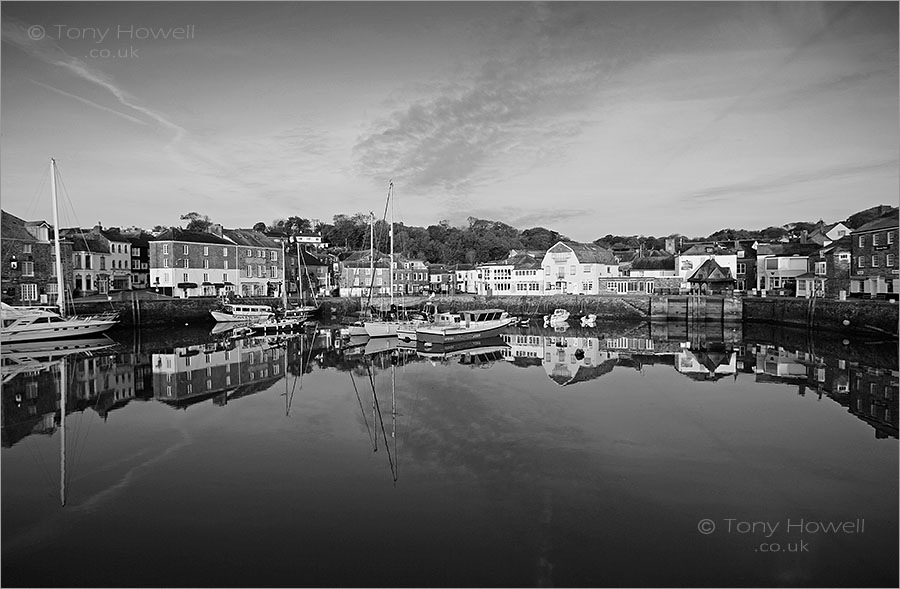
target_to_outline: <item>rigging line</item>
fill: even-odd
[[[49,167],[43,165],[44,169],[43,174],[39,182],[38,187],[31,200],[28,209],[26,209],[26,215],[30,217],[36,214],[37,208],[37,202],[44,190],[49,173]]]
[[[392,475],[394,482],[398,481],[393,459],[391,455],[390,446],[388,442],[382,414],[380,409],[380,405],[378,401],[377,394],[374,394],[374,388],[373,391],[373,395],[377,411],[380,418],[381,428],[385,444],[385,448],[387,453]]]
[[[31,455],[34,462],[40,466],[40,469],[43,473],[48,485],[46,493],[48,497],[55,497],[54,493],[50,489],[54,487],[54,482],[50,475],[49,470],[41,452],[37,452],[30,446],[32,446],[26,438],[23,444],[28,450]]]
[[[352,370],[348,373],[350,374],[353,385],[362,415],[367,429],[367,434],[371,443],[373,434],[370,427],[362,404],[360,395],[354,379]]]

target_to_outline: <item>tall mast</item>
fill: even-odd
[[[59,223],[55,160],[51,157],[50,162],[52,202],[52,211],[54,228],[55,260],[57,279],[57,304],[61,315],[65,316],[65,292],[59,230]]]
[[[394,289],[393,275],[394,267],[394,209],[392,195],[393,184],[390,180],[388,199],[390,203],[391,209],[390,236],[390,269],[389,273],[390,283],[390,299],[391,305],[393,305]]]
[[[286,273],[286,259],[287,251],[289,251],[289,246],[284,248],[284,243],[282,242],[281,254],[282,270],[282,288],[284,309],[287,310],[288,306],[287,284]]]
[[[371,276],[369,288],[369,299],[371,300],[373,288],[374,290],[375,277],[374,266],[375,268],[374,257],[374,213],[370,211],[370,276]]]

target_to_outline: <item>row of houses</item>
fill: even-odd
[[[438,265],[400,255],[393,258],[380,252],[360,251],[338,256],[323,252],[321,236],[310,234],[291,236],[213,225],[206,231],[188,231],[173,227],[154,237],[139,230],[93,229],[61,229],[64,281],[76,296],[149,288],[164,295],[187,297],[233,295],[248,297],[306,293],[329,294],[357,297],[418,295],[430,293],[505,296],[571,294],[649,294],[693,292],[702,294],[755,292],[800,297],[895,296],[900,290],[898,279],[898,211],[894,207],[878,218],[854,230],[840,223],[822,228],[798,241],[766,243],[748,240],[676,244],[668,239],[665,251],[612,251],[594,244],[560,241],[545,251],[511,250],[505,259],[474,265]],[[3,301],[20,304],[54,300],[56,284],[50,225],[43,221],[27,222],[3,211]]]

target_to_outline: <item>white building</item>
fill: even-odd
[[[541,265],[543,270],[544,294],[596,294],[607,291],[607,279],[619,276],[619,265],[610,251],[594,244],[585,244],[562,240],[549,249],[544,256]]]

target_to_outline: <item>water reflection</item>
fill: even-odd
[[[760,384],[774,383],[796,388],[799,395],[810,393],[833,400],[870,425],[878,438],[898,436],[898,375],[894,342],[836,340],[831,334],[812,334],[756,327],[746,335],[739,326],[707,326],[690,330],[682,324],[612,324],[592,329],[571,329],[565,332],[538,328],[515,329],[494,338],[459,344],[427,346],[390,338],[341,339],[337,328],[323,327],[296,334],[236,338],[194,330],[180,334],[183,345],[167,346],[168,333],[119,333],[116,338],[68,342],[63,350],[30,344],[3,348],[3,445],[9,447],[27,435],[52,433],[59,416],[59,364],[65,362],[70,381],[68,391],[68,411],[93,410],[103,418],[132,401],[156,400],[180,409],[211,399],[216,406],[269,389],[280,379],[326,368],[349,370],[378,364],[374,359],[384,355],[407,362],[426,361],[433,365],[455,363],[488,368],[500,360],[519,367],[541,366],[550,380],[563,388],[599,379],[615,370],[641,370],[648,365],[668,365],[681,376],[701,383],[747,375]]]

